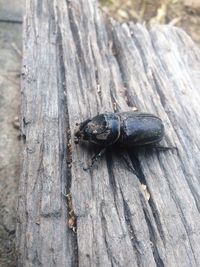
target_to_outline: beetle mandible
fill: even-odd
[[[93,157],[91,167],[94,163],[104,152],[107,147],[114,144],[118,144],[123,147],[129,147],[144,146],[150,144],[158,143],[163,138],[164,134],[164,126],[161,119],[153,114],[138,112],[128,111],[130,112],[125,112],[115,113],[109,112],[98,115],[92,118],[88,119],[77,125],[77,129],[75,132],[75,143],[78,143],[80,140],[85,141],[99,145],[102,147],[102,151]]]

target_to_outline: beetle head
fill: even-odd
[[[118,139],[120,135],[120,122],[119,118],[116,114],[112,113],[103,113],[105,114],[100,114],[96,116],[91,119],[88,119],[81,123],[77,126],[77,130],[75,132],[75,143],[79,143],[79,140],[83,140],[103,146],[108,146],[116,142]]]

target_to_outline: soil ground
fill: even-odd
[[[15,231],[16,219],[17,191],[19,179],[21,162],[21,145],[18,139],[19,132],[18,127],[18,118],[20,110],[20,78],[21,56],[22,32],[22,17],[24,0],[0,0],[0,188],[1,192],[0,199],[0,266],[5,267],[16,266],[15,247]],[[200,45],[200,0],[100,0],[101,9],[117,20],[122,21],[132,20],[135,22],[145,22],[148,24],[157,23],[174,25],[182,28],[191,36],[194,41]]]
[[[18,127],[18,119],[20,107],[20,80],[21,58],[22,28],[22,1],[17,0],[13,1],[5,0],[4,1],[0,0],[0,188],[1,192],[0,197],[0,266],[4,267],[16,266],[15,255],[15,239],[16,217],[17,192],[20,170],[20,143],[18,139],[19,132]]]
[[[157,23],[162,24],[170,24],[179,27],[183,28],[191,37],[194,41],[200,45],[200,0],[100,0],[101,7],[103,11],[107,13],[117,20],[122,22],[130,20],[137,22],[149,24]]]

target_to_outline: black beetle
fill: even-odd
[[[79,124],[77,129],[75,133],[75,142],[77,143],[81,140],[83,140],[100,145],[101,146],[106,147],[113,144],[118,143],[123,146],[142,146],[148,144],[156,143],[160,141],[164,134],[164,126],[161,119],[154,115],[147,113],[133,112],[129,111],[131,112],[113,113],[109,112],[109,113],[100,114],[90,119],[88,119]]]
[[[77,125],[78,127],[75,133],[75,143],[77,143],[81,140],[90,142],[99,145],[103,148],[102,151],[95,156],[92,161],[91,168],[94,163],[103,153],[107,147],[114,144],[118,144],[123,147],[127,147],[144,146],[149,144],[153,144],[159,142],[163,138],[164,134],[164,126],[161,119],[154,115],[147,113],[129,111],[129,112],[114,113],[108,112],[109,113],[100,114],[90,119],[88,119]]]

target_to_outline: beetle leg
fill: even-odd
[[[104,148],[99,151],[101,152],[99,152],[92,157],[92,159],[91,164],[87,167],[82,168],[86,171],[91,169],[96,161],[97,161],[102,157],[106,150],[106,148]]]
[[[154,146],[152,145],[147,147],[154,149],[158,151],[164,152],[170,150],[178,150],[177,147],[170,146],[168,147],[161,146],[155,145]]]

